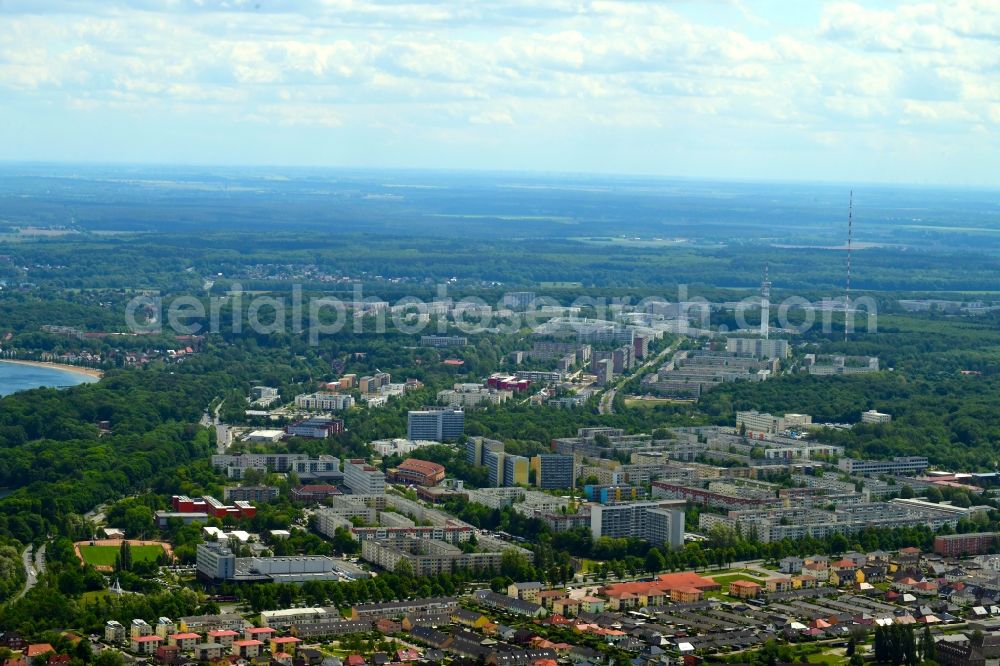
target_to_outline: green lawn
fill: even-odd
[[[734,573],[718,576],[714,576],[711,578],[722,586],[723,590],[727,590],[730,583],[737,580],[741,580],[762,584],[762,579],[758,578],[742,573]]]
[[[80,546],[81,555],[86,563],[96,566],[113,566],[120,550],[118,546],[88,546]],[[131,546],[132,562],[155,561],[164,552],[162,547],[157,545],[148,545],[144,546]]]

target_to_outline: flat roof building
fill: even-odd
[[[886,413],[882,413],[873,409],[863,412],[861,415],[861,423],[875,424],[888,423],[892,421],[892,416]]]
[[[385,474],[380,470],[370,465],[363,459],[350,459],[344,463],[344,483],[356,495],[380,495],[385,493]]]
[[[540,454],[531,458],[531,467],[535,473],[535,485],[544,489],[556,489],[573,488],[575,484],[575,457],[570,455],[552,453],[550,454]]]
[[[863,460],[848,458],[841,459],[838,463],[839,469],[851,475],[876,476],[884,474],[891,475],[899,475],[920,474],[928,468],[929,464],[927,457],[917,456],[907,456],[903,457],[895,457],[890,460]]]
[[[662,500],[656,501],[621,504],[597,505],[591,507],[591,531],[593,539],[597,540],[602,537],[623,538],[633,537],[645,540],[656,545],[667,545],[672,548],[680,548],[683,544],[684,522],[684,509],[687,503],[682,500]]]
[[[443,442],[457,439],[464,434],[465,420],[464,412],[460,409],[445,407],[408,411],[408,420],[407,439],[414,440],[430,440]]]

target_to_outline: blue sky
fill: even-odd
[[[1000,2],[993,0],[902,2],[555,0],[49,0],[0,0],[0,160],[418,167],[657,174],[675,176],[1000,185]]]

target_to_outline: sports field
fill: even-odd
[[[114,566],[116,557],[120,550],[118,546],[100,546],[80,545],[80,552],[83,559],[86,563],[96,566]],[[164,552],[162,547],[157,545],[144,545],[140,546],[132,545],[131,550],[133,562],[154,561]]]

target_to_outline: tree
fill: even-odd
[[[929,626],[925,625],[920,644],[920,656],[925,661],[934,661],[936,654],[936,646]]]
[[[903,499],[910,499],[914,498],[915,494],[912,488],[908,485],[904,485],[901,489],[899,493],[899,497]]]
[[[132,567],[132,560],[131,545],[127,540],[123,540],[116,558],[115,567],[116,571],[131,571]]]
[[[666,562],[662,552],[657,548],[652,546],[647,553],[645,560],[645,570],[650,573],[658,573],[666,568]]]
[[[113,650],[102,650],[93,660],[94,666],[124,666],[124,659],[121,653]]]

